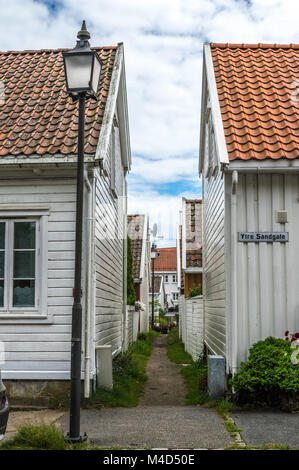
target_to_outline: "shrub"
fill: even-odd
[[[291,360],[291,354],[295,350],[291,348],[291,343],[282,339],[269,337],[254,344],[250,350],[248,361],[241,364],[240,370],[233,378],[231,383],[236,394],[235,397],[240,404],[248,403],[261,404],[267,404],[271,406],[279,405],[283,408],[294,409],[298,407],[299,399],[299,369],[298,365],[293,364]]]
[[[189,290],[188,297],[188,298],[192,298],[193,297],[202,295],[202,289],[201,285],[199,285],[195,287],[190,291]]]

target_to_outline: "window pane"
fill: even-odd
[[[0,251],[0,278],[4,278],[4,262],[5,256],[4,251]]]
[[[24,252],[22,251],[15,251],[14,254],[14,278],[35,278],[35,252],[33,251]]]
[[[13,307],[35,307],[35,281],[25,280],[18,280],[14,281],[13,296]]]
[[[0,281],[0,307],[3,307],[4,305],[4,281],[2,281],[4,280]]]
[[[15,222],[14,227],[14,249],[35,249],[35,238],[36,222]]]
[[[5,222],[1,222],[0,225],[0,249],[5,249]]]

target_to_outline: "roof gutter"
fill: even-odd
[[[294,173],[299,172],[299,166],[294,166],[290,167],[290,166],[273,167],[269,166],[270,167],[256,166],[252,166],[248,167],[244,166],[236,166],[230,165],[225,167],[224,171],[227,173],[234,173],[235,170],[239,173]]]

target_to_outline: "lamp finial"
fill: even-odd
[[[90,39],[90,34],[87,30],[86,24],[85,20],[83,20],[81,28],[82,29],[78,32],[77,37],[80,40],[86,40]]]

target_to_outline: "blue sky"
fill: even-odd
[[[89,0],[61,0],[57,1],[43,0],[0,0],[1,49],[8,50],[72,47],[82,20],[86,20],[93,45],[113,45],[124,42],[129,112],[131,145],[133,161],[132,171],[128,179],[130,212],[147,212],[150,216],[151,225],[158,222],[160,233],[164,235],[163,246],[175,244],[176,225],[181,204],[181,197],[200,198],[201,186],[197,175],[199,136],[202,54],[202,44],[207,41],[220,42],[254,42],[289,43],[298,41],[298,24],[299,2],[295,0]]]

